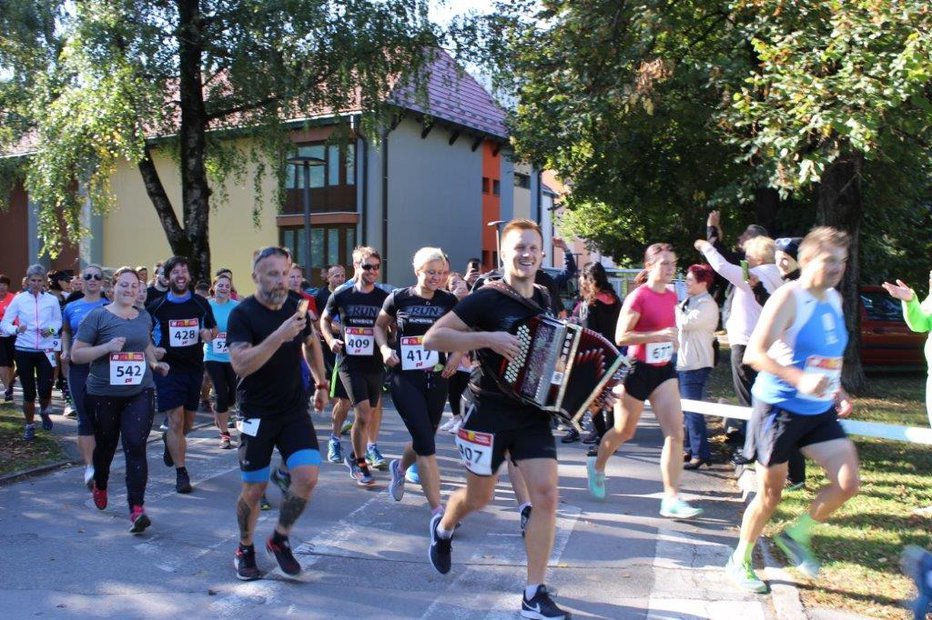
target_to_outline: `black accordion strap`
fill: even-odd
[[[549,314],[548,309],[550,304],[549,291],[544,287],[533,283],[534,288],[543,295],[546,306],[544,307],[540,306],[533,298],[528,298],[521,295],[517,290],[502,279],[487,281],[483,288],[489,288],[498,292],[518,302],[537,313]]]

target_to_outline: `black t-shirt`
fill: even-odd
[[[426,299],[417,295],[414,287],[394,290],[385,300],[382,310],[396,321],[398,329],[398,338],[395,344],[395,351],[401,361],[401,370],[428,370],[421,367],[426,356],[430,356],[431,352],[423,350],[423,345],[409,338],[423,336],[431,326],[457,304],[457,298],[447,291],[436,290],[432,299]],[[445,363],[445,355],[441,354],[435,358],[438,363]]]
[[[168,291],[162,291],[158,289],[154,286],[148,286],[146,290],[147,296],[145,302],[146,307],[152,304],[166,295]]]
[[[378,287],[367,293],[362,293],[353,286],[333,293],[327,301],[326,312],[331,317],[339,317],[343,332],[344,347],[338,358],[341,368],[351,371],[374,372],[382,371],[383,363],[382,357],[375,344],[373,327],[387,297],[388,293]]]
[[[557,317],[564,309],[560,296],[560,290],[553,278],[545,271],[539,269],[535,275],[535,284],[545,287],[549,295],[550,312]],[[502,274],[501,270],[494,270],[481,275],[474,284],[471,290],[476,291],[483,287],[487,282],[502,279]]]
[[[453,311],[466,325],[477,331],[488,332],[511,331],[512,326],[517,322],[545,312],[536,312],[518,301],[490,288],[480,288],[458,302]],[[486,374],[488,369],[500,369],[504,358],[490,348],[482,348],[475,353],[481,364],[472,372],[471,379],[472,389],[480,392],[486,398],[514,403],[517,399],[503,393],[494,379]],[[541,291],[535,288],[533,302],[546,309],[546,300]]]
[[[207,300],[190,292],[181,301],[173,295],[166,294],[145,308],[153,319],[153,342],[155,346],[165,348],[166,354],[163,361],[169,364],[171,372],[203,372],[203,346],[199,333],[200,329],[211,329],[217,326],[215,318]]]
[[[237,394],[242,414],[246,417],[258,418],[282,415],[289,415],[306,412],[305,392],[299,358],[302,354],[302,345],[312,332],[311,324],[308,320],[305,330],[278,348],[265,364],[248,376],[240,379]],[[228,346],[238,342],[246,343],[257,346],[297,312],[297,298],[290,295],[280,309],[273,310],[259,303],[254,296],[249,296],[238,304],[232,311],[228,319],[227,336]]]

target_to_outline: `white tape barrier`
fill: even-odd
[[[909,427],[887,424],[844,419],[840,421],[846,432],[850,434],[927,445],[932,445],[932,428]],[[750,418],[751,408],[747,407],[687,399],[682,399],[682,407],[684,411],[699,413],[703,415],[746,420]]]

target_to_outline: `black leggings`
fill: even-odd
[[[215,361],[205,361],[206,370],[214,387],[216,398],[216,413],[226,413],[231,405],[235,403],[236,395],[237,378],[231,363]]]
[[[471,373],[458,370],[454,374],[448,381],[448,399],[453,415],[461,415],[461,396],[468,386]]]
[[[442,378],[440,373],[420,371],[394,371],[391,377],[391,390],[392,400],[412,437],[412,447],[417,456],[429,456],[436,453],[435,435],[441,419],[444,405],[447,398],[447,379]]]
[[[17,349],[15,353],[15,360],[23,391],[23,403],[34,403],[37,393],[41,401],[46,401],[50,399],[53,385],[53,367],[45,352]]]
[[[98,396],[87,393],[85,403],[89,414],[94,422],[96,445],[93,455],[95,485],[100,489],[107,489],[111,464],[121,435],[126,464],[126,475],[127,497],[130,508],[143,505],[148,476],[146,444],[154,416],[154,390],[149,388],[134,396],[123,397]]]

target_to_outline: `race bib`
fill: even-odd
[[[239,419],[236,424],[238,432],[249,436],[256,437],[258,432],[261,420],[257,418],[253,418],[249,419]]]
[[[225,354],[229,353],[226,341],[226,332],[219,332],[216,337],[212,340],[211,344],[213,353],[218,354]]]
[[[146,362],[144,354],[140,352],[119,352],[110,354],[110,385],[116,386],[125,385],[140,385],[145,374],[145,366]]]
[[[828,387],[821,394],[809,395],[801,393],[797,393],[798,397],[803,400],[825,402],[830,402],[834,400],[834,396],[840,388],[843,358],[839,357],[825,357],[813,355],[807,358],[805,366],[803,370],[806,373],[814,373],[823,375],[828,378]]]
[[[186,319],[182,320],[169,320],[169,345],[174,348],[178,348],[192,346],[198,343],[199,339],[199,323],[197,319]]]
[[[57,365],[56,358],[56,354],[55,350],[47,350],[44,352],[52,368],[55,368]]]
[[[463,462],[467,469],[474,474],[487,476],[492,474],[492,449],[494,441],[494,434],[466,430],[461,428],[455,437],[455,441]]]
[[[646,362],[650,364],[661,364],[671,362],[674,350],[674,346],[673,342],[655,342],[653,343],[647,343],[645,348]]]
[[[345,327],[345,350],[347,355],[352,356],[371,356],[374,352],[374,330],[370,327]]]
[[[413,337],[402,337],[399,339],[400,345],[402,370],[432,370],[434,366],[439,363],[439,352],[431,350],[424,349],[423,344],[423,336],[415,336]]]

